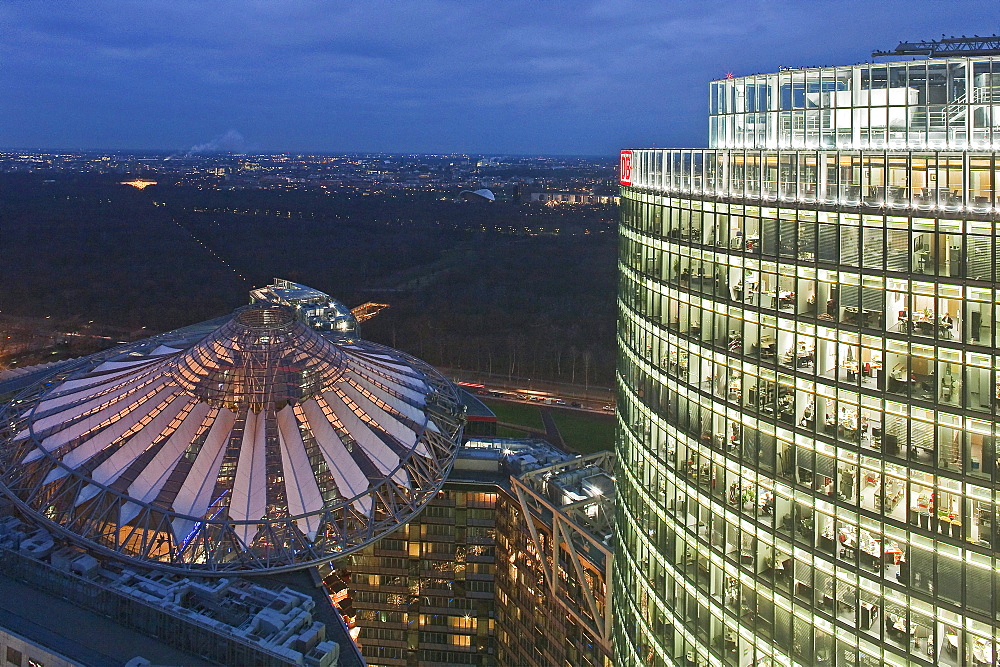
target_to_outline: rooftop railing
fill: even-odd
[[[622,184],[655,192],[770,202],[810,203],[820,205],[926,211],[949,211],[987,214],[997,211],[996,184],[1000,174],[1000,161],[997,153],[857,151],[827,151],[642,149],[623,152]]]

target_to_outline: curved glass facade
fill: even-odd
[[[1000,433],[996,255],[1000,250],[994,185],[997,153],[980,151],[924,152],[921,138],[908,151],[780,150],[777,134],[756,150],[636,150],[623,155],[619,307],[619,545],[615,599],[617,660],[621,665],[996,665],[999,618],[996,438]],[[898,68],[962,67],[968,83],[980,61],[901,63]],[[780,72],[792,82],[825,70]],[[857,82],[872,65],[843,68]],[[740,83],[712,83],[714,97]]]

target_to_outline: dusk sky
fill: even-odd
[[[397,152],[445,152],[612,155],[624,146],[705,146],[707,82],[721,77],[777,70],[779,66],[839,65],[867,61],[873,49],[892,49],[900,41],[999,32],[1000,6],[993,0],[690,1],[566,0],[367,0],[361,3],[324,0],[209,1],[201,0],[4,0],[0,10],[0,148],[187,150],[198,145],[238,151]]]

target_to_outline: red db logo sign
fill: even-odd
[[[632,150],[622,150],[620,157],[620,184],[623,185],[628,186],[632,185]]]

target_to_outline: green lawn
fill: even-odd
[[[616,417],[611,414],[597,414],[568,409],[548,408],[567,446],[583,455],[614,449]],[[544,424],[538,406],[527,404],[493,400],[482,397],[478,397],[496,414],[498,421],[544,431]],[[498,426],[497,436],[518,438],[530,437],[530,434],[507,427]]]
[[[528,404],[491,400],[482,396],[478,397],[496,414],[498,421],[544,430],[544,424],[537,406]]]
[[[497,437],[517,439],[525,438],[528,434],[526,432],[502,426],[497,426]]]
[[[614,444],[616,420],[614,415],[600,415],[569,410],[557,410],[553,409],[552,416],[567,446],[584,455],[614,449]]]

